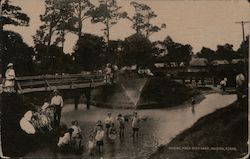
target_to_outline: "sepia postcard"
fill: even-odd
[[[246,0],[0,0],[0,145],[0,158],[37,158],[64,159],[69,158],[92,159],[249,159],[249,142],[248,73],[249,57],[250,1]]]

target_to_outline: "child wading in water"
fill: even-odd
[[[108,135],[109,139],[113,142],[115,142],[115,141],[117,137],[117,131],[115,127],[114,123],[112,123],[110,129],[109,130],[109,134]]]
[[[120,137],[124,137],[125,121],[124,117],[120,114],[119,114],[117,118],[117,119],[119,123],[119,133]]]
[[[107,117],[105,118],[105,122],[107,133],[108,135],[109,129],[111,126],[111,125],[114,121],[112,116],[110,112],[109,112]]]
[[[89,156],[92,156],[94,153],[94,149],[96,145],[94,138],[95,137],[91,135],[90,138],[89,142],[88,140],[86,147],[87,145],[87,152]]]
[[[132,118],[132,123],[133,137],[136,137],[134,136],[138,137],[139,125],[140,120],[139,120],[137,112],[134,112],[134,116]]]
[[[96,142],[96,147],[98,152],[101,153],[103,150],[102,151],[104,143],[103,141],[104,135],[103,127],[101,126],[97,126],[97,130],[95,138]]]
[[[194,104],[195,106],[196,102],[194,98],[195,97],[191,97],[192,110],[192,113],[195,113]]]

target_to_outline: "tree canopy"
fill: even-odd
[[[10,31],[3,31],[3,43],[4,49],[3,47],[2,61],[3,67],[5,71],[7,64],[11,62],[14,63],[15,66],[14,66],[17,71],[17,75],[25,75],[34,74],[35,72],[35,67],[33,62],[33,58],[35,54],[32,47],[30,47],[26,44],[24,43],[22,38],[20,34]]]
[[[105,55],[104,50],[105,46],[105,42],[103,37],[95,36],[97,35],[88,34],[84,34],[77,42],[76,46],[75,47],[75,51],[73,55],[75,59],[76,69],[79,70],[91,70],[96,69],[100,67],[104,64],[105,64]]]
[[[2,6],[2,10],[1,23],[1,28],[5,25],[25,26],[26,26],[30,25],[29,24],[30,19],[27,14],[23,13],[22,10],[19,6],[15,6],[11,4],[10,0],[3,0]]]
[[[140,67],[151,67],[153,64],[153,58],[152,53],[153,49],[150,40],[141,34],[136,33],[132,35],[124,40],[123,47],[122,57],[123,61],[123,65],[133,65],[135,64]]]
[[[138,33],[144,34],[147,37],[149,37],[152,33],[160,31],[162,28],[166,28],[166,24],[161,24],[161,26],[156,25],[151,22],[152,20],[153,19],[157,17],[157,14],[152,10],[150,6],[147,5],[142,3],[138,3],[134,1],[133,0],[130,4],[134,7],[135,12],[133,16],[131,17],[127,17],[133,24],[132,23],[132,28]]]

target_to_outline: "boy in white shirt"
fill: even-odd
[[[78,121],[72,121],[72,126],[71,127],[73,130],[72,137],[75,138],[81,138],[81,133],[82,131],[79,125]]]
[[[136,137],[134,136],[138,137],[139,125],[140,120],[138,116],[137,112],[134,112],[134,116],[132,118],[132,125],[133,133],[133,137]]]
[[[49,105],[53,105],[55,109],[54,114],[54,124],[58,126],[60,125],[61,113],[61,112],[63,105],[63,100],[61,96],[59,95],[57,90],[54,90],[54,95],[51,100],[51,104]]]
[[[72,138],[73,129],[71,127],[62,137],[60,137],[57,145],[60,149],[61,148],[63,147],[71,144]]]

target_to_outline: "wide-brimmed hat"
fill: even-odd
[[[10,63],[6,66],[9,67],[13,66],[13,63]]]

